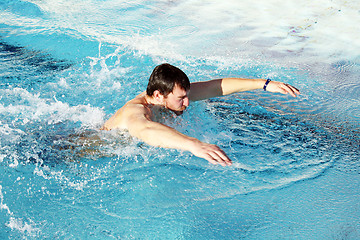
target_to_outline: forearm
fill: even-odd
[[[215,97],[227,95],[234,93],[254,90],[263,88],[267,80],[265,79],[256,79],[234,78],[224,78],[222,79],[218,79],[202,82],[195,82],[191,84],[190,92],[189,97],[191,101],[196,101],[210,98]],[[266,88],[266,92],[267,91],[276,93],[289,94],[295,97],[300,94],[299,90],[292,86],[281,82],[271,81]]]
[[[235,78],[223,78],[222,80],[221,78],[221,83],[222,95],[227,95],[238,92],[251,91],[251,90],[262,89],[266,81],[265,79],[255,79]]]
[[[171,148],[175,149],[188,151],[192,152],[195,156],[203,158],[207,160],[213,164],[219,164],[223,166],[231,165],[231,161],[226,155],[219,147],[215,145],[202,142],[195,138],[190,137],[181,133],[174,129],[165,125],[155,122],[145,120],[137,122],[134,122],[129,125],[128,129],[131,135],[136,137],[142,140],[150,145],[158,147]]]

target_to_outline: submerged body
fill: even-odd
[[[297,89],[287,84],[276,82],[271,82],[264,79],[225,78],[201,82],[189,83],[189,87],[182,86],[178,83],[173,84],[170,91],[167,93],[161,90],[153,90],[150,96],[148,91],[144,92],[128,102],[113,115],[102,127],[103,130],[120,129],[127,129],[131,135],[141,139],[148,144],[159,147],[172,148],[189,151],[196,156],[203,158],[214,164],[220,164],[224,166],[233,164],[228,157],[218,146],[211,144],[202,142],[195,138],[190,137],[181,133],[170,127],[152,120],[153,111],[151,106],[157,105],[162,106],[174,112],[179,115],[189,106],[190,101],[194,101],[246,91],[264,88],[271,92],[277,92],[294,96],[301,93]],[[168,64],[164,64],[157,67],[169,68],[180,74],[184,73],[180,70]],[[171,81],[171,76],[165,76]]]

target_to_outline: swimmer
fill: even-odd
[[[286,94],[296,97],[300,92],[294,87],[288,84],[264,79],[226,78],[218,79],[207,81],[190,83],[188,78],[184,72],[178,68],[169,64],[161,64],[154,69],[150,77],[146,91],[140,94],[133,99],[129,101],[121,108],[102,126],[101,130],[123,129],[128,130],[131,135],[142,140],[148,144],[157,147],[172,148],[182,150],[189,151],[196,156],[207,160],[213,164],[219,164],[223,166],[227,166],[233,163],[221,148],[216,145],[203,142],[195,138],[185,135],[174,129],[161,123],[154,121],[153,106],[161,106],[172,111],[178,115],[182,114],[189,105],[191,101],[196,101],[221,96],[228,95],[233,93],[253,90],[258,89],[263,89],[270,92]]]

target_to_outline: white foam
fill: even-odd
[[[359,51],[351,52],[355,49],[360,49],[360,43],[354,40],[359,38],[359,25],[355,23],[360,20],[360,16],[358,10],[360,7],[359,2],[321,0],[316,2],[312,1],[287,1],[287,2],[275,0],[265,1],[255,1],[246,0],[244,1],[232,1],[225,4],[215,1],[204,3],[193,4],[195,1],[186,1],[181,3],[182,11],[186,11],[196,13],[187,15],[196,25],[201,27],[196,35],[200,39],[205,40],[204,36],[208,36],[212,34],[223,37],[218,39],[216,48],[222,49],[227,48],[236,54],[238,44],[241,49],[241,45],[250,42],[255,51],[263,51],[294,52],[301,53],[303,50],[312,55],[317,55],[324,58],[334,55],[340,55],[354,58],[358,56]]]
[[[20,115],[24,123],[31,121],[42,121],[46,120],[49,124],[53,124],[68,120],[75,122],[81,122],[82,126],[89,127],[95,127],[101,125],[104,120],[104,113],[101,109],[87,105],[81,105],[71,106],[67,103],[56,100],[56,97],[50,100],[41,98],[39,94],[33,94],[22,88],[16,88],[12,89],[0,89],[0,94],[7,95],[13,98],[19,97],[22,100],[16,105],[1,106],[0,111],[1,113],[14,116],[17,119]],[[0,133],[7,133],[12,129],[6,128],[6,125],[0,129]],[[12,130],[16,132],[21,130]]]
[[[5,154],[0,154],[0,163],[3,162],[3,161],[6,156]]]
[[[112,53],[102,55],[102,45],[103,44],[99,43],[99,52],[98,56],[94,57],[87,57],[91,60],[90,64],[91,72],[89,77],[93,80],[96,80],[96,87],[106,88],[103,83],[111,82],[110,89],[120,89],[122,86],[122,84],[116,80],[120,78],[125,75],[131,68],[125,68],[120,66],[120,62],[119,57],[122,55],[119,53],[122,49],[119,47]],[[113,66],[109,68],[106,61],[113,58],[117,58]],[[96,70],[95,67],[100,67],[100,70]]]
[[[26,234],[30,236],[36,236],[36,235],[40,230],[40,229],[35,227],[33,222],[28,223],[23,221],[22,219],[14,218],[15,217],[10,217],[10,221],[5,225],[13,230],[17,230],[21,232],[22,234]]]
[[[2,121],[0,121],[0,136],[4,137],[4,140],[11,142],[14,142],[19,139],[20,136],[25,133],[22,130],[18,129],[11,128],[8,124],[2,123]],[[4,112],[2,111],[0,110],[0,112]]]
[[[145,1],[137,1],[128,3],[111,0],[107,0],[105,4],[99,4],[90,0],[80,2],[75,0],[61,1],[50,0],[46,1],[32,0],[47,16],[46,22],[36,18],[15,16],[7,12],[0,22],[13,26],[23,26],[26,31],[41,32],[64,32],[65,28],[67,33],[81,38],[85,37],[105,43],[112,43],[141,51],[151,55],[169,58],[185,59],[187,57],[198,57],[209,56],[223,58],[227,56],[250,59],[248,57],[277,56],[273,53],[289,55],[298,59],[300,54],[304,61],[312,57],[322,61],[357,58],[360,51],[360,26],[356,23],[360,22],[360,2],[355,0],[350,1],[342,0],[297,1],[263,0],[256,1],[248,0],[240,1],[232,0],[224,2],[219,0],[211,1],[185,0],[173,2],[165,1],[156,1],[150,5]]]

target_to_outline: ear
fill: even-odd
[[[163,103],[164,97],[165,96],[161,94],[159,90],[155,90],[153,93],[153,98],[159,102],[159,103]]]

